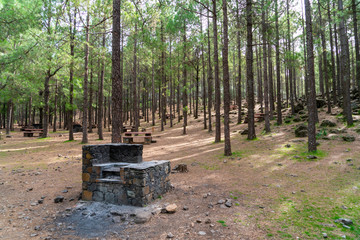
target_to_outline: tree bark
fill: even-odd
[[[117,143],[121,142],[122,118],[122,77],[121,72],[120,43],[121,39],[120,35],[121,29],[120,25],[121,7],[121,0],[113,0],[113,19],[112,42],[112,139],[112,143]]]
[[[340,51],[341,57],[341,77],[343,88],[343,107],[344,113],[346,117],[348,127],[353,125],[352,111],[351,109],[350,92],[350,71],[349,66],[348,43],[348,39],[345,27],[345,18],[342,14],[342,16],[340,19],[339,30],[340,34],[341,52]],[[343,2],[342,0],[338,0],[338,9],[343,15]]]
[[[275,6],[276,26],[276,67],[277,87],[277,124],[280,125],[282,124],[282,115],[281,108],[282,110],[281,93],[281,77],[280,58],[279,38],[279,26],[278,19],[279,21],[278,4],[278,0],[275,0]]]
[[[253,52],[252,48],[253,42],[252,44],[253,38],[252,30],[253,25],[252,14],[252,0],[246,0],[246,8],[247,30],[247,46],[246,59],[246,63],[247,73],[246,71],[247,79],[247,93],[248,115],[248,140],[252,140],[256,138],[255,126],[254,117],[254,109],[255,105],[254,98],[254,85],[253,62]]]
[[[308,64],[307,63],[308,69],[308,75],[309,73],[308,80],[309,90],[308,109],[309,113],[308,128],[308,152],[312,152],[317,150],[316,141],[316,110],[317,112],[316,103],[315,78],[314,62],[313,43],[312,17],[311,16],[311,6],[309,0],[304,0],[305,2],[306,29],[307,48]]]
[[[207,13],[207,22],[208,28],[207,26],[208,53],[208,115],[209,121],[208,128],[208,132],[212,132],[212,112],[211,114],[212,109],[212,105],[213,99],[212,100],[213,92],[213,83],[212,72],[211,53],[210,34],[210,27],[209,20],[210,16],[209,15],[209,10]]]
[[[264,8],[265,6],[264,0],[262,0],[262,8],[263,6],[262,15],[262,29],[263,57],[263,69],[264,89],[264,94],[265,114],[265,132],[268,133],[270,132],[269,110],[269,92],[268,81],[267,70],[268,72],[267,63],[267,47],[266,49],[267,43],[267,36],[266,34],[267,30],[266,26],[265,17],[266,12]]]
[[[225,140],[224,153],[225,156],[231,156],[232,154],[231,150],[230,133],[230,119],[229,115],[230,109],[230,84],[228,57],[228,26],[227,5],[227,1],[223,1],[222,7],[223,9],[223,64],[223,78],[224,100],[224,136]]]
[[[83,131],[82,143],[84,144],[88,143],[88,114],[87,116],[88,110],[88,69],[89,49],[89,9],[87,9],[86,23],[85,32],[84,57],[84,71],[83,92],[83,119],[82,123]]]
[[[356,80],[358,89],[360,92],[360,59],[359,40],[357,23],[357,16],[356,1],[354,0],[352,0],[352,6],[353,20],[354,30],[355,48],[356,66]]]
[[[213,23],[214,53],[215,78],[215,105],[216,125],[215,138],[215,142],[220,142],[221,140],[221,121],[220,114],[221,96],[220,87],[219,70],[218,49],[218,41],[217,20],[217,9],[216,4],[217,0],[212,0],[213,6],[213,11],[212,9],[213,15]]]
[[[186,22],[184,19],[184,25],[183,42],[184,46],[183,51],[183,132],[184,136],[187,132],[186,130],[187,124],[187,113],[188,109],[187,82],[187,65],[186,60],[187,50],[187,46],[186,27]]]

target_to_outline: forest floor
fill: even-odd
[[[355,142],[346,142],[341,139],[342,134],[329,135],[329,140],[319,140],[317,159],[308,160],[306,138],[295,138],[294,127],[299,124],[292,121],[282,126],[276,126],[275,121],[271,121],[272,134],[263,134],[263,123],[257,123],[256,131],[258,139],[251,141],[246,140],[247,136],[238,133],[247,128],[247,124],[235,125],[237,115],[232,115],[231,138],[233,157],[223,157],[223,143],[214,143],[214,134],[203,129],[202,117],[198,119],[190,118],[187,135],[182,135],[182,123],[176,124],[170,129],[167,124],[165,132],[160,132],[157,126],[153,134],[157,142],[150,145],[144,145],[143,160],[170,160],[172,167],[180,163],[187,164],[189,172],[171,174],[170,179],[175,189],[154,202],[159,206],[175,203],[178,207],[176,214],[156,214],[145,224],[129,224],[119,233],[103,231],[98,239],[165,239],[171,235],[176,239],[322,239],[325,233],[328,239],[360,239],[360,137],[354,130],[357,126],[348,129],[335,115],[327,115],[323,109],[319,111],[320,122],[325,118],[337,123],[336,129],[345,127],[348,134],[356,137]],[[75,141],[67,142],[68,132],[50,133],[50,137],[45,139],[31,138],[24,138],[23,133],[16,129],[11,138],[1,139],[0,144],[0,239],[82,239],[86,237],[56,221],[77,206],[81,187],[81,133],[75,133]],[[98,141],[96,132],[89,135],[90,144],[110,143],[110,132],[105,131],[105,141]],[[354,222],[350,227],[334,222],[339,218],[348,218]],[[227,208],[217,202],[231,198],[232,206]],[[54,197],[62,194],[66,199],[61,203],[54,203]],[[40,198],[44,199],[42,204],[37,203]],[[339,113],[336,108],[332,113]]]

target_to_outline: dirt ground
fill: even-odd
[[[188,165],[189,173],[171,173],[171,181],[175,189],[153,203],[161,206],[174,203],[179,207],[175,214],[155,214],[150,221],[144,224],[131,224],[119,233],[105,233],[98,239],[165,239],[171,234],[176,239],[322,239],[326,235],[328,239],[360,239],[360,137],[354,130],[359,124],[352,128],[344,128],[347,133],[356,137],[355,142],[346,142],[341,139],[342,134],[329,134],[329,128],[325,129],[329,140],[320,139],[316,160],[308,160],[306,150],[306,138],[295,138],[294,127],[299,124],[292,121],[282,126],[275,126],[275,120],[271,122],[272,134],[263,134],[263,123],[257,123],[256,131],[258,138],[252,141],[246,140],[246,135],[239,134],[248,124],[235,125],[237,115],[231,115],[233,121],[231,128],[233,157],[223,157],[223,143],[214,143],[214,134],[203,129],[202,117],[198,119],[190,118],[187,135],[182,135],[182,123],[176,123],[172,129],[168,124],[162,133],[156,125],[153,134],[157,142],[150,145],[144,145],[144,160],[170,160],[173,167],[181,162]],[[67,131],[50,132],[50,139],[25,138],[17,128],[11,137],[0,140],[0,239],[79,239],[86,238],[74,232],[63,231],[57,220],[69,210],[77,205],[81,189],[81,133],[75,133],[75,141],[69,143]],[[345,127],[338,117],[326,114],[322,109],[319,113],[320,120],[328,119],[337,123],[336,130]],[[105,141],[97,141],[97,133],[89,134],[90,144],[110,143],[110,132],[105,131]],[[349,227],[333,222],[339,218],[349,218],[354,223]],[[232,201],[232,206],[227,208],[217,202],[228,199]],[[54,197],[61,195],[65,197],[64,203],[54,203]],[[148,131],[152,129],[149,124],[141,123]],[[43,204],[38,204],[39,199],[43,199]]]

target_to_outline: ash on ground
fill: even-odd
[[[55,232],[63,237],[68,236],[76,236],[82,238],[96,238],[108,236],[114,236],[124,238],[126,239],[126,235],[122,234],[125,229],[130,228],[136,224],[142,224],[147,222],[156,214],[160,213],[161,209],[158,205],[154,204],[144,207],[139,207],[120,205],[115,205],[107,203],[97,202],[87,202],[79,201],[75,207],[66,209],[66,212],[60,213],[60,217],[56,218],[54,223],[56,230]],[[52,236],[56,238],[61,236]]]

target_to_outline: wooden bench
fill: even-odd
[[[38,133],[39,134],[39,138],[43,133],[43,129],[24,129],[24,137],[33,137],[34,135],[34,133]]]
[[[126,132],[124,133],[123,142],[125,143],[134,144],[132,143],[137,143],[150,144],[152,141],[152,136],[151,132]],[[141,142],[134,142],[134,139],[140,139],[140,137],[143,141]]]

